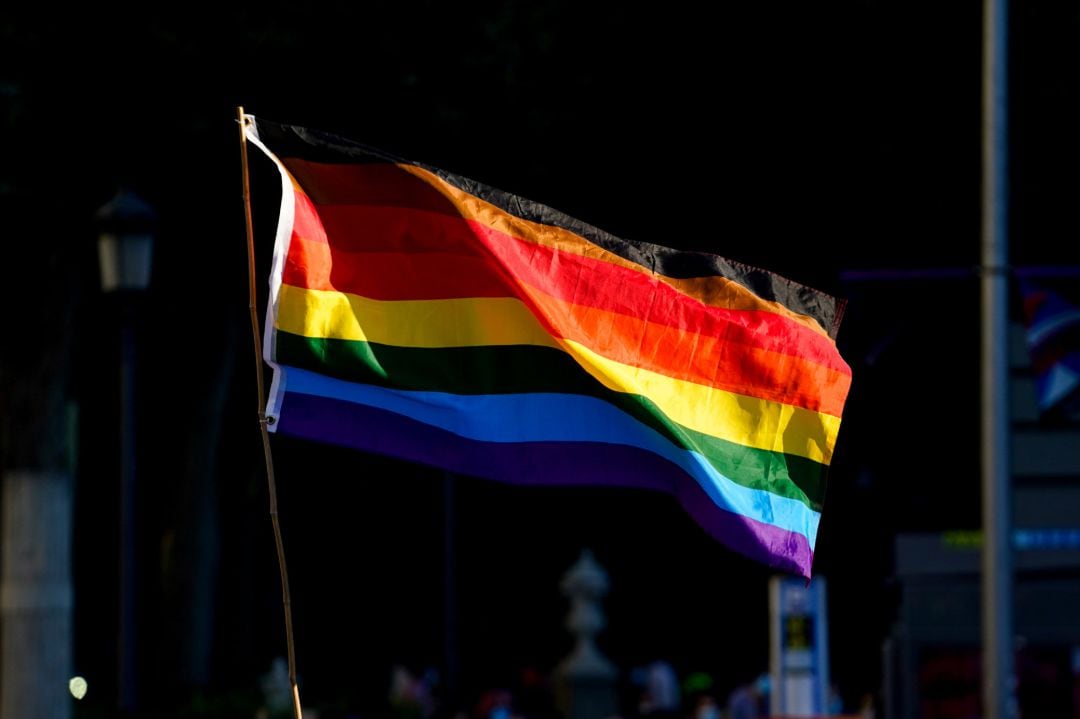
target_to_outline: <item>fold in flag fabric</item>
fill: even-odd
[[[1022,298],[1027,342],[1035,378],[1038,405],[1041,412],[1048,412],[1078,394],[1080,386],[1080,306],[1071,303],[1052,290],[1021,278],[1019,285]]]
[[[274,432],[391,456],[476,477],[523,484],[620,486],[661,490],[674,496],[703,529],[731,549],[777,568],[809,578],[830,462],[852,376],[834,341],[845,302],[769,272],[712,255],[623,240],[537,203],[415,161],[406,161],[335,135],[248,116],[247,137],[274,161],[281,172],[282,192],[265,329],[265,359],[274,370],[267,411]]]

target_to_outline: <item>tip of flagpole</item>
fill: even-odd
[[[252,127],[254,118],[253,116],[245,113],[242,105],[238,105],[236,109],[237,111],[236,120],[240,126],[242,132],[244,132],[246,138],[246,130]]]

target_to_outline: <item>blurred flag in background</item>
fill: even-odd
[[[1019,283],[1026,329],[1026,337],[1035,376],[1039,408],[1044,413],[1073,402],[1080,394],[1080,306],[1047,287],[1022,278]]]

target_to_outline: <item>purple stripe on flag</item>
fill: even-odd
[[[659,490],[676,496],[686,511],[712,536],[753,559],[809,578],[813,554],[806,537],[717,507],[696,481],[673,463],[653,453],[631,446],[601,443],[557,442],[501,443],[472,440],[389,411],[330,398],[289,392],[285,393],[275,432],[395,457],[467,475],[519,484],[570,485],[601,485]]]

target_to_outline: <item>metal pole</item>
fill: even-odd
[[[983,56],[982,245],[981,281],[982,311],[982,498],[983,539],[982,574],[983,691],[984,715],[988,719],[1012,719],[1015,715],[1013,683],[1011,516],[1010,491],[1010,421],[1008,373],[1008,291],[1007,42],[1008,0],[984,0]]]
[[[120,534],[119,669],[119,704],[122,715],[131,716],[136,713],[138,697],[137,690],[136,598],[137,584],[136,568],[135,495],[135,473],[136,463],[134,382],[135,366],[135,351],[133,307],[122,307],[120,400],[121,424],[120,431],[121,453],[120,518]]]

